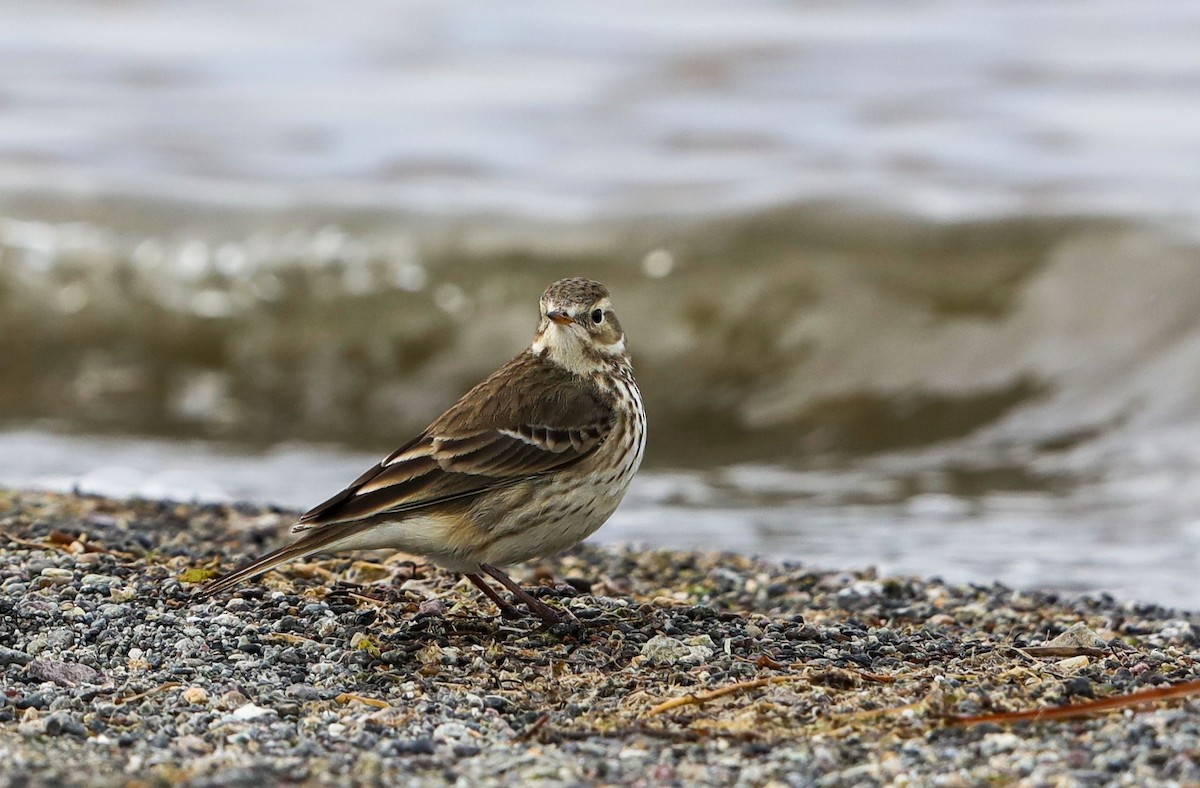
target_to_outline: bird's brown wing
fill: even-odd
[[[603,442],[616,422],[612,404],[599,389],[525,351],[465,395],[423,433],[363,474],[349,487],[302,516],[292,531],[317,529],[385,514],[403,513],[497,489],[579,461]]]

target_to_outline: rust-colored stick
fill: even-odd
[[[691,693],[662,702],[646,711],[643,716],[654,716],[673,709],[690,705],[700,705],[708,701],[724,696],[754,689],[773,683],[779,683],[780,679],[788,679],[793,677],[773,677],[760,679],[742,681],[716,689],[695,693]]]
[[[1070,719],[1143,705],[1192,696],[1200,693],[1200,679],[1162,688],[1145,690],[1120,696],[1047,708],[969,716],[951,717],[948,721],[950,725],[967,726],[986,723],[1005,724],[1034,721],[1048,721]]]

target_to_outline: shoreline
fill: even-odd
[[[1158,783],[1200,781],[1200,702],[1185,697],[1083,718],[1007,725],[964,718],[1122,698],[1200,680],[1200,614],[1095,596],[1080,597],[916,578],[821,571],[729,554],[584,546],[563,557],[517,568],[517,577],[549,603],[572,612],[580,623],[543,630],[532,617],[508,623],[461,578],[396,556],[342,556],[292,565],[208,603],[190,602],[192,591],[216,569],[226,570],[284,537],[291,516],[271,507],[181,504],[0,490],[0,757],[9,765],[0,785],[170,783],[246,785],[284,781],[298,783],[635,784],[925,784],[938,777],[960,785],[999,780]],[[1078,636],[1071,647],[1046,646],[1069,631]]]

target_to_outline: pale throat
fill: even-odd
[[[615,360],[625,354],[625,341],[623,337],[612,345],[585,346],[585,340],[569,327],[562,327],[551,322],[540,332],[536,334],[531,345],[531,351],[534,355],[543,357],[568,370],[583,377],[588,377],[611,366],[610,359]]]

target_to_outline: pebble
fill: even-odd
[[[45,709],[51,704],[51,698],[47,693],[41,692],[33,692],[18,698],[17,698],[14,704],[18,710],[33,709]]]
[[[5,533],[39,544],[55,529],[77,535],[95,552],[72,556],[13,543],[0,554],[0,732],[6,747],[3,784],[128,784],[445,784],[977,785],[1006,780],[1027,784],[1197,784],[1200,706],[1185,701],[1057,724],[948,726],[945,715],[1047,707],[1181,683],[1198,677],[1197,614],[1094,596],[1084,598],[862,572],[821,572],[733,555],[586,547],[541,566],[539,576],[573,580],[539,589],[582,622],[546,630],[534,618],[507,622],[461,578],[424,565],[360,564],[343,557],[314,561],[320,572],[285,569],[244,585],[233,596],[198,603],[187,570],[236,565],[263,548],[245,524],[263,518],[284,535],[287,515],[240,506],[195,506],[0,491]],[[1016,649],[1069,642],[1106,655],[1031,659]],[[340,583],[370,570],[382,580],[368,591]],[[664,700],[683,704],[652,715]],[[703,703],[705,692],[735,690]]]
[[[68,663],[57,660],[47,659],[35,659],[27,664],[25,668],[27,675],[39,681],[49,681],[64,687],[69,687],[81,684],[97,684],[102,682],[103,678],[100,672],[86,665],[75,663]]]
[[[207,704],[209,697],[207,690],[201,687],[192,686],[185,689],[181,695],[184,701],[190,704],[197,705],[203,705]]]
[[[46,717],[44,721],[44,731],[46,735],[53,736],[70,735],[81,739],[87,737],[87,730],[77,718],[65,712],[54,712]]]
[[[439,599],[430,599],[424,601],[419,605],[418,612],[419,615],[440,616],[444,614],[446,609],[444,603]]]
[[[641,654],[653,665],[699,665],[713,655],[712,639],[705,636],[693,639],[686,643],[674,638],[663,635],[655,635],[641,648]]]
[[[257,720],[270,716],[276,716],[278,713],[275,709],[258,706],[252,703],[248,703],[239,707],[226,717],[227,719],[242,722]]]

